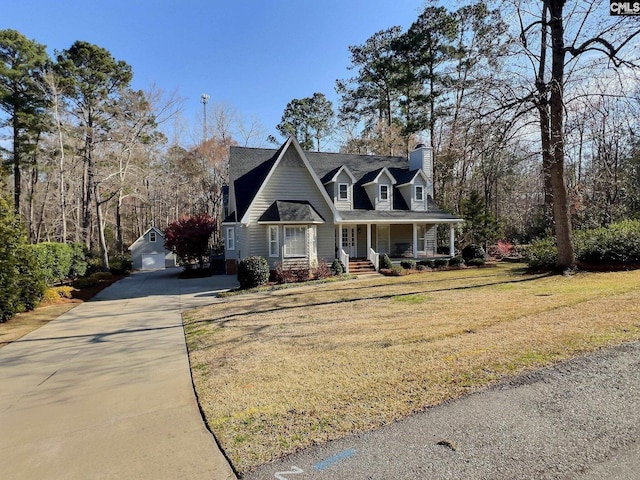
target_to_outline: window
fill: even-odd
[[[279,247],[278,226],[268,226],[268,248],[270,257],[279,257]]]
[[[227,227],[226,230],[225,238],[226,242],[226,250],[234,250],[235,248],[235,237],[234,228],[232,227]]]
[[[151,231],[149,235],[149,241],[152,242],[156,242],[157,240],[156,236],[156,232],[155,231]]]
[[[424,187],[422,186],[416,185],[415,188],[415,197],[416,201],[423,201],[424,199]]]
[[[348,197],[349,191],[349,185],[345,183],[340,183],[338,186],[338,199],[341,200],[348,200],[349,196]]]
[[[306,227],[302,226],[303,227],[284,227],[284,257],[302,257],[306,256]]]
[[[388,201],[389,199],[389,186],[385,184],[381,184],[379,188],[379,197],[381,201]]]

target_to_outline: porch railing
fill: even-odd
[[[376,252],[371,248],[369,248],[368,260],[372,263],[375,268],[376,271],[380,270],[379,269],[379,256],[377,252]]]
[[[340,249],[339,254],[339,259],[343,265],[345,269],[345,273],[349,273],[349,255],[342,249]]]

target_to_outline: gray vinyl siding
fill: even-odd
[[[171,267],[175,266],[175,255],[164,247],[164,237],[156,230],[149,230],[141,237],[134,242],[130,248],[132,260],[132,267],[135,269],[142,269],[142,254],[163,254],[165,257],[165,267]],[[156,241],[151,243],[150,239],[151,231],[155,231],[156,235]]]
[[[333,196],[335,205],[338,210],[352,210],[352,183],[350,177],[343,170],[337,178],[337,181],[333,183],[334,187]],[[348,184],[348,196],[347,200],[339,200],[339,184]]]
[[[327,223],[317,225],[318,260],[332,261],[335,256],[335,236],[333,222],[333,214],[303,162],[292,146],[286,152],[262,191],[257,194],[249,214],[249,226],[242,229],[246,234],[247,245],[243,249],[243,256],[252,255],[258,255],[266,257],[272,266],[280,258],[268,257],[267,242],[267,225],[257,224],[258,219],[274,201],[279,200],[299,201],[304,200],[309,201]],[[280,246],[282,246],[282,236],[280,236]],[[282,227],[279,234],[282,235]]]
[[[225,259],[238,259],[238,252],[239,248],[238,235],[239,226],[223,225],[222,230],[222,235],[225,248]],[[232,250],[227,249],[227,228],[234,228],[234,234],[235,238],[234,247],[236,247]]]

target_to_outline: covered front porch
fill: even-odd
[[[341,223],[336,226],[336,249],[340,260],[348,271],[349,260],[355,258],[363,258],[369,260],[378,271],[380,256],[386,254],[391,258],[411,258],[415,259],[432,258],[439,256],[437,252],[437,226],[441,224],[449,224],[449,256],[455,256],[455,226],[460,220],[456,219],[448,222],[414,222],[376,223],[372,222],[360,223]]]

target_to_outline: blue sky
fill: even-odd
[[[0,0],[0,29],[13,28],[47,46],[48,52],[69,48],[75,40],[84,40],[106,48],[116,59],[128,62],[134,70],[133,88],[145,88],[154,83],[167,92],[175,91],[185,99],[185,118],[198,129],[202,118],[201,93],[207,93],[211,98],[210,103],[218,102],[233,106],[247,121],[252,117],[259,119],[268,134],[277,134],[275,128],[287,103],[294,98],[309,97],[315,92],[322,92],[336,104],[335,79],[349,77],[349,45],[361,44],[375,32],[396,25],[407,28],[417,16],[424,4],[423,0],[231,0],[224,1],[118,0],[103,1],[89,0]]]

